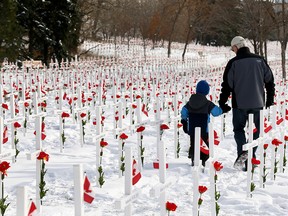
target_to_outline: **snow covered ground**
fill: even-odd
[[[115,209],[115,201],[124,196],[124,177],[119,178],[118,157],[118,141],[112,133],[113,129],[114,116],[112,107],[105,108],[105,123],[104,130],[109,132],[104,136],[109,145],[104,148],[102,165],[104,173],[105,182],[102,188],[96,187],[96,144],[91,137],[96,133],[91,120],[85,127],[86,134],[84,146],[80,147],[80,126],[69,117],[65,122],[65,133],[66,139],[64,152],[60,154],[59,116],[55,114],[56,107],[55,96],[55,91],[49,91],[47,95],[47,114],[45,118],[45,128],[46,138],[42,143],[46,153],[51,156],[46,164],[47,172],[45,176],[48,192],[43,199],[42,216],[74,216],[74,200],[73,165],[82,164],[83,168],[90,180],[95,194],[95,200],[90,204],[85,203],[85,215],[89,216],[96,215],[96,210],[101,210],[104,216],[124,215],[124,211]],[[246,197],[247,173],[233,169],[233,164],[236,157],[236,144],[232,135],[231,112],[226,115],[226,127],[225,136],[215,148],[215,159],[223,164],[223,169],[218,172],[217,188],[222,195],[218,201],[221,216],[253,216],[258,215],[273,216],[288,215],[288,196],[287,192],[288,180],[288,172],[286,167],[284,173],[278,172],[275,180],[270,179],[271,169],[270,164],[271,150],[269,146],[267,155],[268,175],[265,188],[259,188],[259,169],[255,168],[254,179],[256,187],[251,199]],[[167,180],[172,181],[171,186],[166,189],[167,201],[175,203],[177,207],[176,211],[169,214],[171,215],[185,216],[192,215],[193,185],[192,167],[189,165],[190,161],[187,157],[187,153],[189,146],[189,137],[180,129],[180,148],[179,158],[174,158],[174,127],[172,122],[170,128],[164,132],[162,139],[165,145],[169,167],[167,171]],[[20,153],[15,164],[10,158],[6,159],[11,165],[4,180],[5,197],[10,204],[4,216],[16,216],[16,191],[19,186],[27,186],[28,197],[35,200],[36,175],[35,160],[27,160],[26,154],[35,151],[35,127],[34,120],[30,119],[27,125],[27,131],[25,135],[23,126],[17,130],[18,144]],[[153,168],[153,163],[156,159],[156,125],[148,123],[143,134],[143,144],[145,148],[145,160],[141,180],[132,188],[140,190],[139,194],[132,203],[133,215],[138,216],[152,216],[160,215],[159,197],[151,197],[150,193],[152,188],[159,183],[159,170]],[[199,49],[205,53],[205,67],[218,66],[223,66],[233,54],[228,48],[222,48],[191,46],[191,51]],[[207,186],[208,191],[203,194],[203,203],[200,208],[200,215],[210,215],[210,192],[209,173],[207,167],[204,173],[200,173],[199,184]],[[128,136],[124,146],[131,146],[133,154],[137,159],[137,133],[125,129],[124,131]],[[166,55],[166,50],[160,49],[149,51],[149,55],[156,57]],[[221,116],[214,119],[214,129],[220,134]],[[148,120],[153,121],[154,117],[153,107],[151,103],[149,114],[149,118],[142,114],[143,121]],[[112,88],[107,89],[107,105],[112,104]],[[182,52],[174,46],[172,60],[179,61],[179,57],[173,56]],[[3,145],[3,150],[11,148],[11,136],[9,127],[9,141]],[[206,74],[204,69],[200,79],[210,79],[212,74]],[[186,54],[199,59],[198,53],[194,51]],[[160,117],[165,121],[167,116],[167,112],[163,112]],[[280,133],[277,128],[274,136],[280,139]],[[69,111],[69,105],[65,100],[64,108]],[[124,125],[129,125],[129,119],[122,120]],[[91,117],[95,116],[95,109],[91,108]],[[271,137],[265,135],[266,142],[271,141]],[[9,89],[8,80],[3,89]],[[219,81],[211,84],[213,86],[218,87]],[[131,64],[136,64],[137,57],[133,63],[130,57]],[[121,60],[121,51],[117,55]],[[288,135],[287,126],[284,132]],[[279,47],[275,43],[272,48]],[[195,65],[191,70],[197,69]],[[9,116],[9,112],[5,115]]]

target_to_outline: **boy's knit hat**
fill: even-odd
[[[204,80],[202,80],[198,82],[196,88],[196,93],[199,93],[204,95],[208,95],[210,90],[209,84]]]

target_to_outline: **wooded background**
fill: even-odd
[[[288,26],[287,3],[283,0],[274,1],[270,0],[1,0],[0,5],[0,63],[6,58],[11,61],[30,59],[41,60],[47,65],[51,59],[56,59],[60,62],[64,58],[70,58],[77,54],[77,47],[86,40],[99,41],[105,41],[109,40],[116,43],[116,37],[128,44],[132,38],[140,38],[143,42],[143,46],[152,41],[152,48],[156,46],[163,46],[164,41],[168,42],[167,55],[171,56],[171,42],[181,42],[185,44],[183,54],[188,44],[193,42],[205,45],[222,46],[229,46],[232,38],[236,35],[240,35],[252,41],[254,52],[268,58],[266,42],[270,40],[276,40],[281,43],[282,63],[285,68],[285,54],[287,43]]]

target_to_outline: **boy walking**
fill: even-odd
[[[201,128],[201,138],[209,148],[208,137],[208,124],[210,121],[210,113],[214,116],[218,116],[222,114],[222,109],[214,104],[213,102],[209,101],[206,97],[209,93],[210,89],[209,84],[204,80],[202,80],[197,83],[196,90],[196,94],[192,94],[188,102],[184,106],[181,111],[181,122],[183,125],[183,129],[185,133],[189,134],[190,138],[190,146],[188,158],[191,158],[192,166],[194,166],[194,153],[195,131],[196,126]],[[206,162],[210,156],[200,152],[200,159],[202,160],[202,164],[204,167]]]

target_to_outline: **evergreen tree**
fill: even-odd
[[[60,63],[63,57],[64,58],[70,57],[77,49],[78,44],[79,32],[81,21],[79,13],[77,10],[77,0],[44,0],[46,1],[38,0],[18,0],[18,19],[21,25],[25,28],[26,32],[28,47],[28,56],[33,59],[41,59],[47,66],[50,58],[56,58]]]
[[[22,30],[20,26],[18,24],[16,18],[16,12],[17,8],[16,3],[14,0],[1,0],[0,3],[0,62],[1,62],[5,59],[3,58],[8,58],[9,63],[10,62],[14,62],[18,57],[19,53],[21,49],[22,40],[21,39],[21,34]]]

